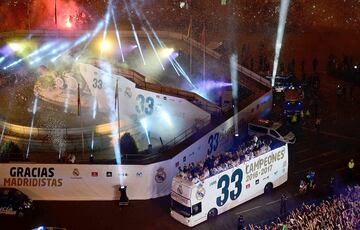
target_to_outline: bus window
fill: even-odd
[[[171,209],[184,216],[185,217],[190,217],[191,215],[191,208],[183,205],[176,201],[172,199],[171,202]]]
[[[255,132],[266,134],[267,134],[267,129],[265,128],[260,127],[252,125],[249,125],[249,129]]]
[[[276,131],[272,130],[270,130],[270,134],[275,137],[279,138],[280,136],[279,135]]]
[[[201,206],[201,202],[192,206],[192,214],[193,216],[201,212],[202,211]]]

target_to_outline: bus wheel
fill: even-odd
[[[264,193],[270,193],[271,192],[273,188],[273,184],[270,182],[268,183],[267,183],[264,189]]]
[[[217,216],[218,212],[216,208],[211,209],[208,213],[207,217],[209,218],[207,219],[211,219]]]

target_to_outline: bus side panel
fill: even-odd
[[[197,202],[196,195],[197,191],[201,190],[205,194],[202,200],[202,215],[208,216],[206,215],[211,209],[216,208],[219,214],[224,212],[243,203],[264,193],[264,189],[267,183],[272,183],[274,188],[287,181],[288,159],[288,154],[287,145],[283,146],[251,160],[239,166],[239,167],[230,169],[224,172],[205,180],[204,184],[194,191],[192,203]],[[240,174],[242,174],[241,180],[239,181]],[[236,196],[238,192],[240,195]],[[240,169],[241,173],[237,170]],[[240,192],[237,191],[241,188]],[[227,182],[229,182],[226,188]]]

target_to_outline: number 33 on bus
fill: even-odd
[[[197,183],[193,183],[187,179],[175,176],[172,182],[171,203],[171,216],[180,222],[188,226],[194,226],[208,219],[216,216],[251,199],[256,197],[282,184],[287,181],[288,167],[288,145],[283,142],[281,146],[266,153],[256,157],[246,162],[242,162],[236,167],[231,168]]]

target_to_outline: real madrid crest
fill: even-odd
[[[158,183],[163,183],[161,182],[165,181],[166,177],[166,173],[164,168],[162,167],[161,167],[158,169],[157,170],[155,177],[155,181]]]
[[[205,190],[202,183],[200,183],[197,188],[196,196],[197,200],[202,200],[204,198],[205,194]]]
[[[72,175],[76,177],[80,176],[80,172],[79,172],[78,168],[74,168],[72,174],[74,174]]]

